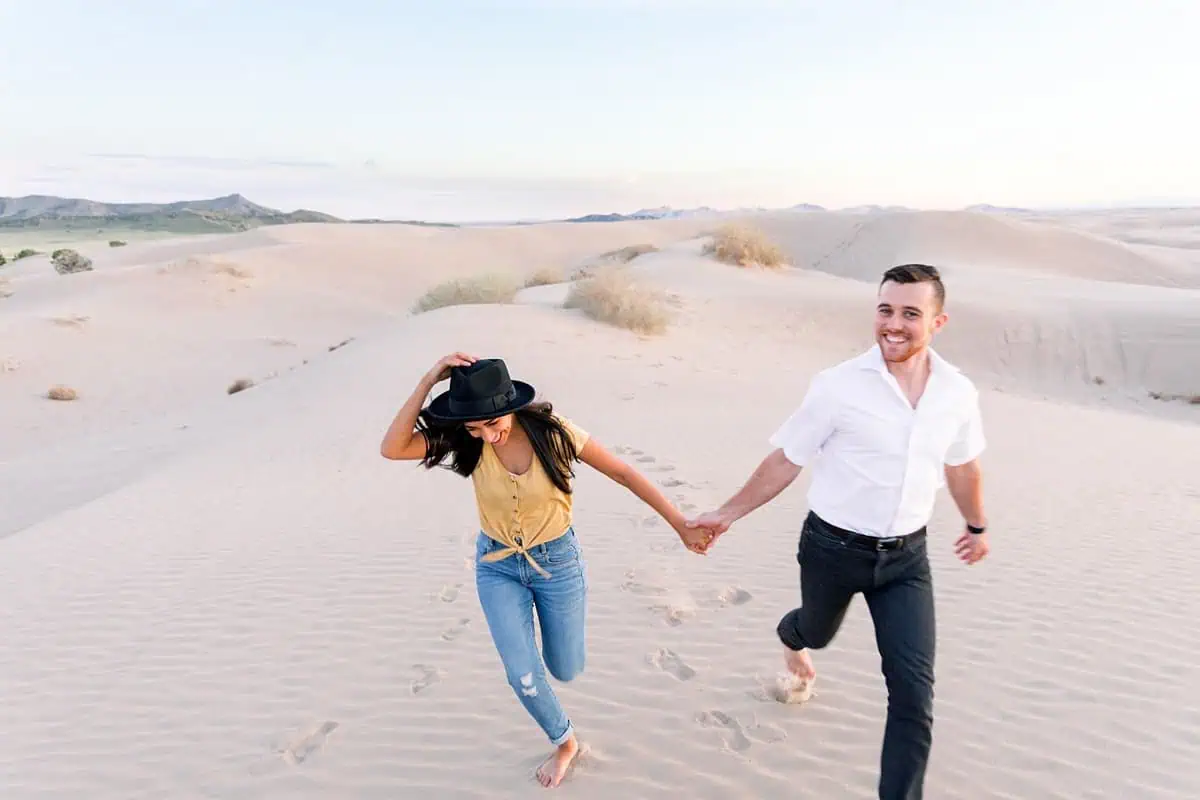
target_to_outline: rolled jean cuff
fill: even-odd
[[[553,746],[558,747],[567,741],[574,732],[574,729],[572,723],[568,722],[565,731],[558,737],[552,737],[550,741]]]
[[[776,631],[779,638],[784,645],[793,650],[797,651],[805,649],[809,646],[800,635],[796,628],[795,622],[797,615],[797,610],[794,610],[783,616],[777,626]]]

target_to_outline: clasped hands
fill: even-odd
[[[706,555],[708,550],[714,545],[721,534],[728,530],[730,523],[718,512],[707,512],[692,519],[686,520],[674,529],[687,549],[697,554]]]

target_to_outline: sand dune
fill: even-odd
[[[1187,544],[1200,527],[1200,405],[1153,399],[1147,392],[1200,393],[1198,294],[1129,254],[1109,240],[1008,223],[982,234],[956,216],[929,217],[920,235],[885,217],[816,269],[740,270],[700,256],[699,222],[468,229],[298,226],[218,240],[149,243],[80,275],[20,274],[0,306],[0,357],[18,366],[0,374],[6,434],[0,441],[0,674],[9,718],[0,742],[0,782],[9,798],[308,797],[543,797],[530,777],[546,746],[507,688],[475,597],[469,557],[476,523],[467,481],[379,458],[378,438],[419,373],[449,348],[499,356],[599,439],[639,465],[688,511],[719,503],[745,479],[816,370],[866,347],[875,275],[895,256],[949,258],[952,323],[938,347],[979,381],[991,446],[985,465],[996,551],[971,570],[954,561],[955,513],[944,497],[932,531],[940,633],[937,720],[928,798],[1196,797],[1200,599],[1191,588],[1200,558]],[[706,559],[692,555],[625,490],[584,471],[576,511],[591,584],[588,671],[560,691],[588,749],[561,797],[736,797],[871,798],[886,700],[865,608],[856,603],[838,640],[819,657],[823,680],[811,702],[783,706],[769,692],[781,664],[772,628],[797,597],[794,549],[805,480],[741,525]],[[676,298],[666,334],[639,337],[561,308],[562,286],[537,287],[512,305],[455,307],[409,316],[412,300],[440,279],[497,269],[521,276],[549,263],[574,268],[605,251],[645,241],[664,248],[631,263],[632,275]],[[838,214],[763,218],[799,262],[835,251],[849,229]],[[53,403],[42,395],[56,381],[78,388],[79,400]],[[252,389],[225,394],[236,377],[255,379]]]
[[[1177,287],[1200,288],[1200,273],[1180,268],[1171,262],[1135,252],[1126,244],[1092,231],[1010,217],[963,211],[917,211],[870,214],[839,214],[818,215],[766,214],[756,221],[785,247],[797,265],[855,279],[872,279],[879,273],[878,264],[922,261],[943,266],[948,277],[957,278],[959,272],[986,268],[1000,271],[994,278],[1001,282],[1012,269],[1090,280]]]

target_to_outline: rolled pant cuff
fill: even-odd
[[[559,737],[550,737],[551,744],[557,747],[563,744],[571,737],[574,732],[574,729],[572,723],[568,722],[566,729]]]
[[[792,611],[785,615],[780,621],[777,626],[776,631],[779,638],[782,643],[789,648],[796,651],[807,649],[808,645],[797,633],[794,621],[796,612]]]

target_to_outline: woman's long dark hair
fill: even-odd
[[[580,457],[569,433],[552,412],[552,403],[539,401],[514,412],[514,423],[520,425],[530,440],[536,457],[555,486],[564,493],[570,494],[572,490],[570,482],[574,475],[573,465]],[[418,419],[417,431],[426,439],[426,454],[420,462],[428,469],[441,466],[465,477],[472,474],[482,454],[483,440],[472,436],[463,423],[446,423],[435,421],[422,411]]]

